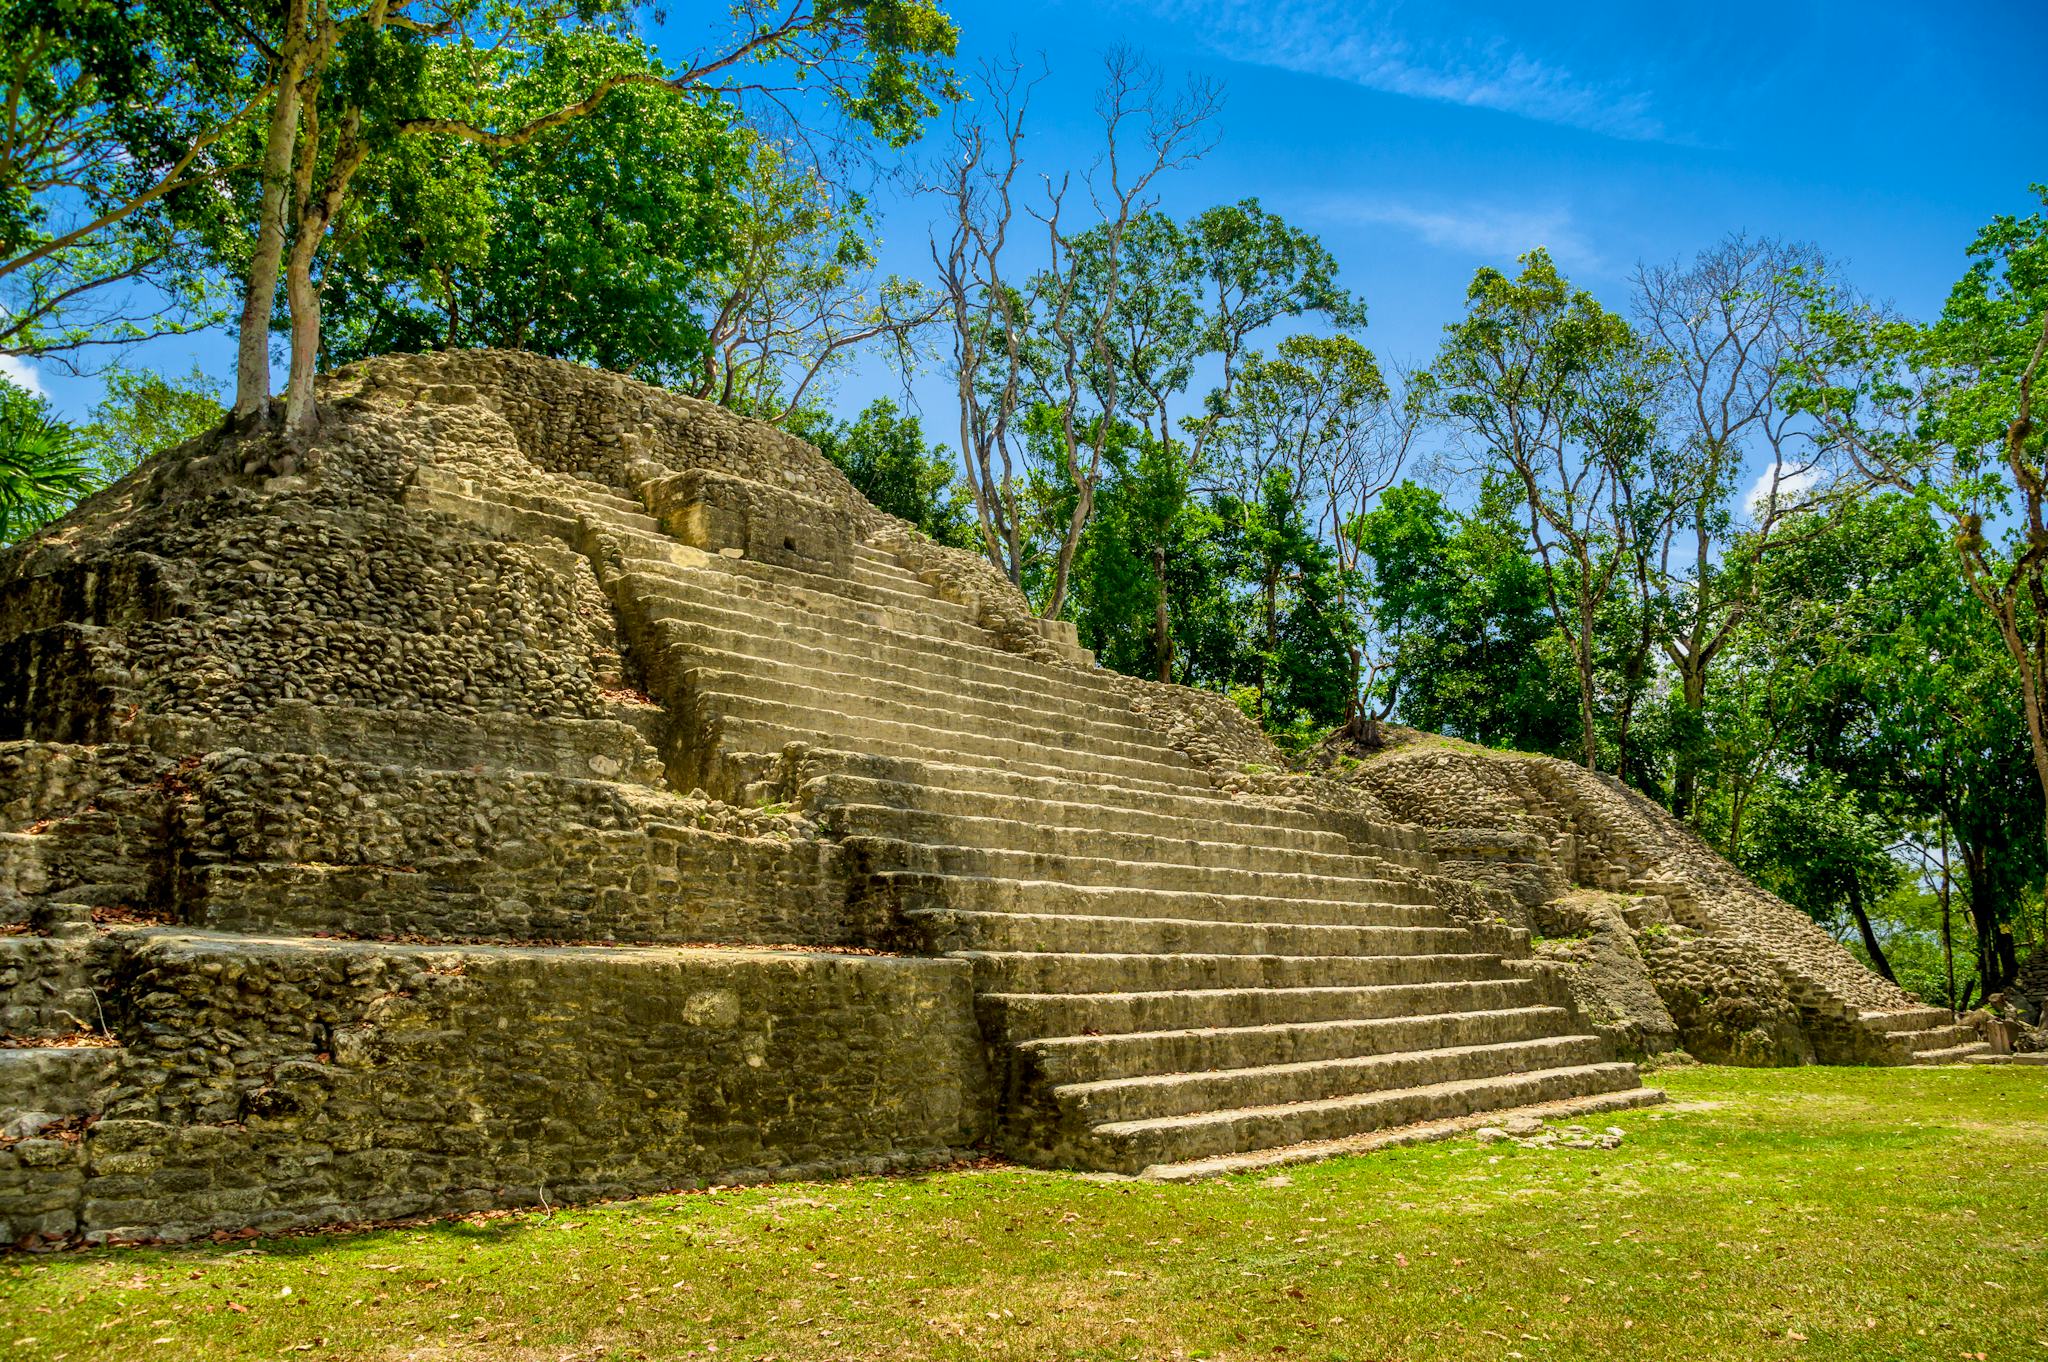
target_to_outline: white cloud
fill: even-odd
[[[1153,13],[1187,25],[1212,51],[1235,60],[1344,81],[1387,93],[1489,109],[1629,140],[1663,140],[1667,129],[1654,115],[1649,93],[1623,83],[1587,81],[1565,67],[1531,55],[1499,36],[1456,43],[1424,43],[1393,32],[1385,5],[1337,4],[1321,0],[1149,0]]]
[[[1773,478],[1776,477],[1776,500],[1781,511],[1799,500],[1819,484],[1821,476],[1819,469],[1810,466],[1781,468],[1767,464],[1760,472],[1744,498],[1745,511],[1753,518],[1761,514],[1766,508],[1773,491]]]
[[[4,377],[36,397],[49,397],[48,391],[42,384],[33,366],[26,361],[12,355],[0,355],[0,377]]]
[[[1361,199],[1323,206],[1323,215],[1355,222],[1374,223],[1395,227],[1437,248],[1471,257],[1507,269],[1517,257],[1541,245],[1566,269],[1598,273],[1605,269],[1600,257],[1566,208],[1532,209],[1486,204],[1429,205]]]

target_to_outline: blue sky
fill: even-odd
[[[1162,207],[1181,214],[1248,195],[1322,236],[1371,310],[1366,339],[1386,360],[1425,362],[1478,265],[1506,265],[1531,246],[1545,244],[1577,282],[1620,307],[1635,263],[1686,256],[1734,230],[1813,241],[1844,264],[1847,277],[1868,293],[1919,315],[1938,309],[1974,230],[1995,213],[2030,210],[2029,181],[2048,178],[2048,105],[2011,59],[2048,44],[2048,3],[1999,2],[1626,4],[1376,3],[1372,0],[1052,0],[1033,9],[978,1],[953,6],[971,59],[1016,47],[1048,55],[1056,75],[1036,107],[1044,139],[1083,155],[1091,130],[1087,94],[1101,51],[1118,42],[1136,45],[1169,71],[1192,71],[1220,80],[1229,94],[1217,150],[1164,185]],[[892,257],[911,259],[924,231],[914,210],[890,218]]]
[[[1219,144],[1206,160],[1163,183],[1161,207],[1180,215],[1249,195],[1322,236],[1371,310],[1365,340],[1389,361],[1426,361],[1477,265],[1506,265],[1530,246],[1545,244],[1577,282],[1620,307],[1634,263],[1686,255],[1735,230],[1810,240],[1841,261],[1859,288],[1917,315],[1937,310],[1974,229],[1995,213],[2030,210],[2029,181],[2048,178],[2048,110],[2028,61],[2048,44],[2048,2],[1981,0],[1678,4],[1376,3],[1372,0],[1054,0],[1034,6],[953,0],[968,64],[1008,50],[1046,54],[1054,73],[1035,101],[1034,158],[1038,164],[1083,163],[1094,140],[1089,96],[1104,49],[1127,42],[1169,71],[1213,76],[1228,91]],[[924,207],[914,201],[887,206],[885,262],[908,272],[924,264]],[[940,382],[914,385],[935,436],[951,425]],[[895,382],[871,365],[841,392],[848,405]],[[75,412],[92,387],[44,375],[53,396]],[[665,40],[680,57],[693,12],[674,12]],[[149,361],[182,372],[192,349],[154,348]],[[209,366],[226,361],[223,345],[197,348]]]

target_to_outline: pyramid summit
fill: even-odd
[[[778,429],[614,376],[513,352],[456,352],[365,361],[325,378],[320,438],[287,466],[266,434],[222,431],[166,452],[0,559],[0,1239],[167,1238],[620,1195],[705,1182],[915,1168],[988,1147],[1032,1164],[1168,1177],[1303,1156],[1523,1110],[1582,1112],[1655,1101],[1632,1060],[1680,1046],[1734,1062],[1901,1062],[1974,1053],[1975,1035],[1873,976],[1801,915],[1751,885],[1652,805],[1565,764],[1432,749],[1389,756],[1346,778],[1295,772],[1226,698],[1099,670],[1067,624],[1040,620],[997,571],[875,509],[814,449]]]

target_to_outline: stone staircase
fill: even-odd
[[[797,805],[846,850],[855,892],[902,928],[905,947],[969,961],[998,1088],[1000,1144],[1024,1161],[1133,1174],[1324,1141],[1543,1102],[1586,1111],[1659,1100],[1597,1037],[1584,1034],[1528,958],[1524,932],[1454,923],[1427,879],[1435,863],[1413,829],[1333,826],[1313,812],[1235,801],[1133,709],[1106,677],[1003,650],[970,608],[946,598],[881,545],[854,543],[841,571],[811,571],[795,536],[782,541],[794,563],[683,541],[665,531],[659,488],[645,487],[642,506],[595,495],[583,509],[603,547],[592,555],[650,695],[678,720],[663,754],[672,781],[742,803]]]

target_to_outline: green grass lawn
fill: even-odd
[[[0,1259],[0,1347],[13,1362],[200,1357],[559,1358],[1359,1359],[2048,1358],[2048,1069],[1742,1070],[1705,1068],[1660,1074],[1674,1104],[1597,1120],[1628,1131],[1617,1151],[1540,1150],[1450,1142],[1189,1186],[1152,1186],[1006,1168],[829,1184],[785,1184],[357,1235]]]

